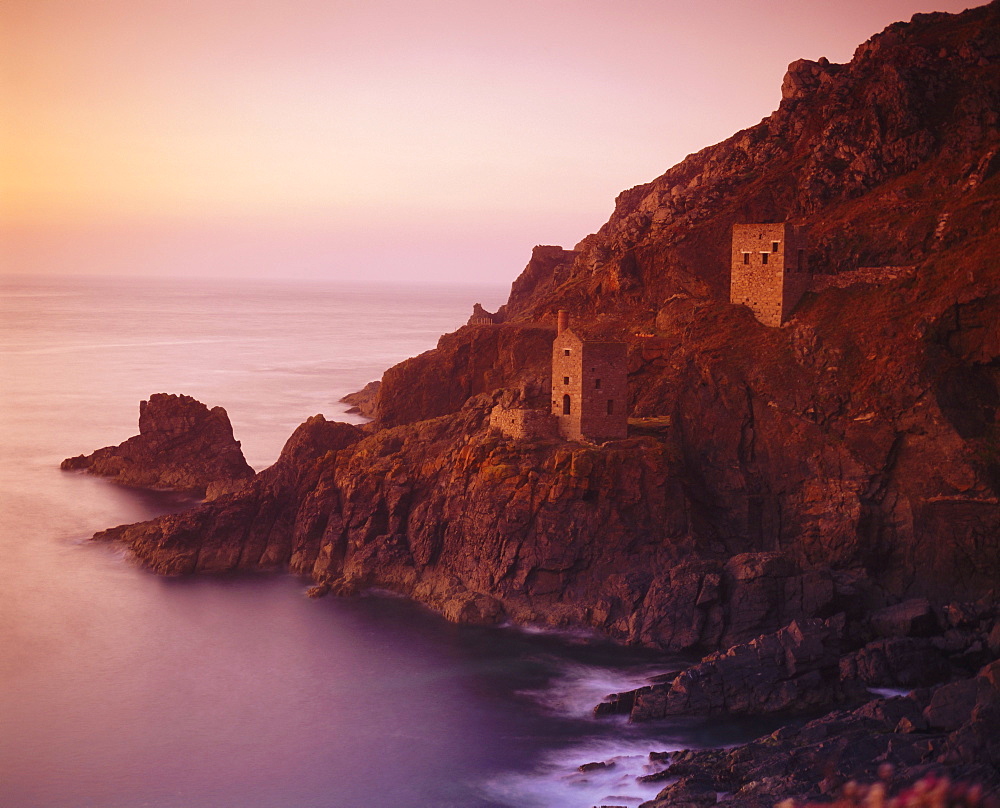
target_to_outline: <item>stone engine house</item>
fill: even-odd
[[[748,306],[763,325],[776,327],[786,321],[808,287],[811,277],[808,268],[806,246],[806,232],[804,228],[786,223],[734,224],[732,234],[731,277],[730,302]]]
[[[601,441],[627,438],[628,432],[627,349],[626,343],[584,341],[568,328],[568,314],[560,310],[556,339],[553,344],[552,367],[552,413],[557,419],[559,433],[564,439]]]

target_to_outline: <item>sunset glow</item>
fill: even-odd
[[[922,10],[961,10],[964,2],[924,0],[839,4],[709,2],[696,8],[681,2],[421,2],[255,2],[167,0],[11,0],[0,8],[4,125],[0,170],[4,185],[0,208],[4,272],[192,273],[347,277],[365,275],[468,278],[470,255],[477,278],[505,282],[517,273],[535,242],[571,245],[606,221],[619,190],[652,179],[684,156],[759,121],[777,106],[784,67],[799,57],[848,61],[856,45],[887,24]]]

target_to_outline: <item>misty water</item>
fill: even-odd
[[[165,579],[144,571],[119,547],[87,541],[95,531],[189,506],[175,495],[127,489],[87,475],[58,471],[62,458],[120,442],[137,432],[138,402],[156,392],[184,393],[227,409],[250,464],[259,471],[275,460],[286,437],[310,414],[358,422],[337,399],[371,380],[396,361],[433,347],[438,335],[462,325],[477,300],[492,309],[503,300],[505,290],[339,287],[151,281],[7,280],[0,287],[0,801],[7,808],[157,808],[363,806],[375,808],[636,805],[658,791],[634,777],[652,771],[647,752],[736,739],[741,729],[697,722],[649,728],[591,718],[591,707],[609,692],[642,683],[673,660],[605,644],[585,635],[559,636],[519,629],[454,626],[406,600],[383,595],[314,601],[303,596],[309,582],[283,574]],[[576,771],[580,764],[613,759],[619,764],[596,774]]]

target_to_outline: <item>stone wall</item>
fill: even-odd
[[[536,440],[550,438],[558,437],[558,428],[556,420],[550,412],[536,409],[509,409],[498,404],[490,413],[490,427],[515,440]]]
[[[912,276],[915,272],[917,266],[885,266],[881,267],[863,267],[830,275],[817,275],[812,278],[810,289],[815,292],[819,292],[829,288],[846,288],[856,285],[871,285],[875,286],[887,284],[898,279]]]
[[[737,224],[733,226],[732,241],[730,299],[732,303],[747,305],[761,323],[770,326],[778,326],[790,316],[792,310],[808,287],[810,278],[806,252],[805,234],[802,229],[783,223]]]
[[[628,398],[627,383],[627,346],[623,343],[587,343],[583,345],[581,433],[587,438],[593,440],[606,440],[623,439],[627,437]]]

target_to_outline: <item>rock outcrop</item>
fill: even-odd
[[[785,799],[804,800],[836,797],[849,780],[877,781],[881,772],[888,788],[895,792],[924,776],[947,771],[951,779],[978,786],[988,794],[1000,787],[1000,739],[995,729],[1000,716],[1000,662],[993,662],[972,678],[888,699],[877,699],[852,710],[834,712],[798,727],[789,725],[750,743],[730,749],[688,750],[657,757],[670,763],[658,778],[670,782],[655,799],[644,804],[644,808],[673,808],[679,805],[716,805],[718,793],[725,793],[727,803],[745,808],[769,808]]]
[[[373,418],[376,413],[376,398],[381,385],[378,379],[367,384],[360,390],[343,396],[340,401],[351,405],[348,413],[356,413],[368,418]]]
[[[843,699],[840,684],[839,667],[843,625],[835,621],[823,621],[816,618],[793,622],[775,633],[764,635],[708,656],[698,664],[687,669],[670,682],[653,686],[637,694],[630,716],[632,721],[645,721],[677,715],[762,715],[826,708]]]
[[[377,406],[377,422],[389,427],[456,412],[473,394],[534,386],[529,396],[544,402],[553,312],[564,307],[590,336],[629,342],[629,386],[633,415],[670,418],[669,436],[686,496],[690,532],[730,553],[774,551],[800,566],[866,570],[894,599],[976,597],[991,590],[1000,568],[1000,293],[1000,3],[956,15],[926,15],[895,25],[863,44],[849,65],[801,61],[790,67],[780,108],[766,120],[690,157],[651,182],[621,193],[610,221],[571,251],[539,246],[511,291],[503,327],[462,329],[441,339],[437,348],[386,371]],[[884,285],[860,284],[806,295],[788,326],[775,330],[758,324],[747,309],[726,303],[731,225],[736,222],[784,220],[807,226],[811,234],[810,265],[821,273],[850,273],[860,267],[913,267]]]
[[[246,462],[225,410],[219,406],[210,410],[203,404],[187,395],[153,394],[149,400],[140,402],[138,434],[116,447],[105,447],[86,456],[82,455],[66,459],[60,464],[63,470],[84,470],[92,474],[108,477],[126,486],[168,489],[210,499],[238,489],[255,474]]]

